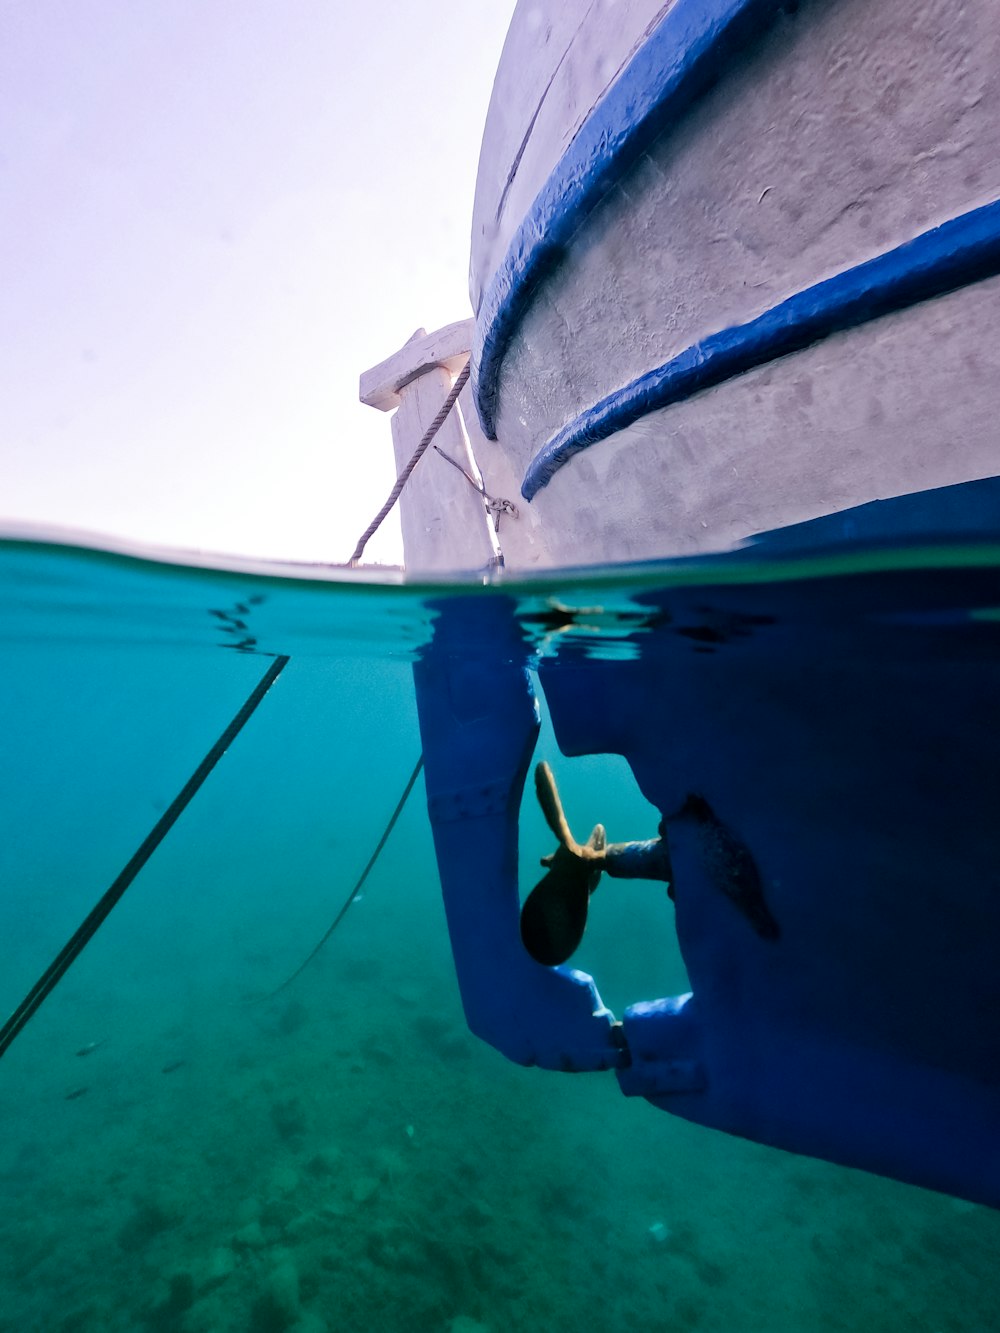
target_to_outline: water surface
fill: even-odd
[[[241,1332],[594,1328],[732,1333],[987,1329],[995,1326],[1000,1215],[986,1208],[729,1138],[623,1098],[611,1074],[566,1076],[515,1067],[467,1034],[457,995],[420,783],[361,896],[319,956],[293,984],[272,995],[324,933],[372,851],[420,752],[410,662],[432,632],[438,604],[459,591],[185,569],[56,546],[0,545],[0,733],[3,737],[0,929],[0,1005],[9,1013],[137,848],[277,654],[291,659],[277,682],[86,951],[0,1061],[0,1330]],[[638,599],[652,587],[695,585],[721,577],[710,561],[512,586],[527,633],[540,659],[574,645],[600,657],[633,651]],[[580,965],[593,972],[611,1008],[685,988],[668,899],[656,886],[626,884],[615,898],[599,896]],[[604,821],[614,837],[651,836],[657,820],[619,757],[562,758],[544,719],[539,755],[552,761],[575,825]],[[724,576],[759,586],[817,573],[849,579],[858,564],[816,556],[779,566],[745,561]],[[914,548],[865,562],[982,569],[995,552]],[[521,883],[531,885],[550,839],[536,810],[522,814]]]

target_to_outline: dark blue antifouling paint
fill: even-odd
[[[673,561],[662,585],[637,588],[632,599],[646,618],[627,656],[595,657],[590,643],[566,639],[557,654],[536,661],[517,600],[506,595],[441,598],[432,636],[414,665],[431,822],[460,992],[470,1030],[517,1063],[567,1071],[614,1071],[623,1092],[700,1125],[1000,1207],[1000,977],[995,964],[1000,925],[997,732],[1000,727],[1000,575],[995,483],[957,497],[945,489],[841,516],[839,554],[850,563],[804,566],[790,545],[766,582],[746,581],[744,553],[714,557],[712,578],[701,561]],[[519,814],[539,727],[532,664],[563,756],[623,754],[639,789],[659,814],[658,834],[670,848],[670,903],[660,881],[649,885],[663,900],[665,937],[673,924],[690,985],[688,992],[631,1003],[618,1023],[601,1001],[594,978],[567,965],[547,967],[530,958],[519,937]],[[946,525],[957,499],[979,506],[978,535]],[[746,865],[753,861],[754,896],[765,895],[770,929],[747,907]],[[895,563],[878,568],[879,535],[894,538]],[[877,544],[865,547],[848,536],[855,527]]]
[[[649,413],[678,402],[762,364],[801,349],[832,334],[1000,273],[1000,201],[995,201],[950,220],[885,253],[798,292],[747,323],[719,331],[685,349],[680,354],[599,401],[552,437],[529,464],[521,492],[530,501],[575,454],[627,427]]]
[[[560,259],[576,231],[593,208],[663,131],[676,122],[719,76],[735,54],[762,33],[787,4],[787,0],[677,0],[582,125],[515,234],[504,259],[485,292],[478,314],[472,364],[477,407],[485,434],[494,439],[497,381],[504,354],[536,287]]]

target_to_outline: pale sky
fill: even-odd
[[[397,350],[421,324],[430,329],[468,316],[469,231],[480,140],[493,78],[515,0],[481,0],[447,7],[420,0],[149,0],[0,0],[0,518],[81,527],[145,542],[283,558],[344,561],[394,481],[389,417],[357,403],[358,374]],[[372,541],[365,560],[399,560],[398,526]]]

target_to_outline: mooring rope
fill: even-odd
[[[398,820],[416,782],[423,765],[423,754],[420,755],[402,794],[373,852],[359,878],[354,885],[334,920],[318,943],[300,965],[277,987],[262,998],[271,999],[291,984],[315,958],[339,925],[349,909],[357,899],[368,876],[374,867]]]
[[[260,703],[289,660],[289,656],[277,656],[250,695],[124,868],[25,997],[0,1029],[0,1057],[4,1053],[96,933]]]
[[[508,514],[514,518],[518,518],[518,509],[512,502],[504,498],[490,496],[482,482],[477,480],[456,460],[438,446],[434,445],[435,452],[457,469],[470,485],[483,499],[487,513],[492,517],[494,525],[494,531],[498,536],[500,517],[504,514]]]
[[[458,376],[449,394],[408,462],[400,474],[384,505],[359,539],[347,564],[355,565],[360,558],[368,541],[394,506],[411,474],[451,411],[469,379],[471,362],[467,362]]]

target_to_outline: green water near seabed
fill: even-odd
[[[517,1068],[467,1034],[458,1003],[421,787],[417,788],[360,901],[295,985],[268,999],[323,933],[376,843],[420,751],[409,663],[435,616],[427,591],[170,568],[67,548],[0,545],[0,713],[4,751],[0,856],[0,1005],[11,1010],[136,849],[262,674],[272,652],[290,653],[290,665],[96,938],[0,1063],[0,1330],[113,1331],[538,1330],[569,1326],[605,1331],[984,1330],[995,1326],[1000,1213],[702,1130],[622,1097],[611,1075],[564,1076]],[[655,885],[620,885],[597,895],[582,965],[612,1008],[686,988],[668,901]],[[706,566],[602,572],[514,589],[526,614],[559,603],[589,609],[576,631],[597,655],[627,652],[629,598],[643,587],[718,576]],[[574,827],[603,820],[614,837],[650,836],[657,820],[618,758],[562,759],[546,723],[537,755],[553,761]],[[550,839],[536,811],[522,813],[521,882],[531,884]],[[766,584],[776,570],[749,564],[736,576]],[[559,632],[537,630],[537,651],[558,652]],[[817,571],[816,560],[780,567],[783,578]],[[932,559],[962,562],[960,548]]]

